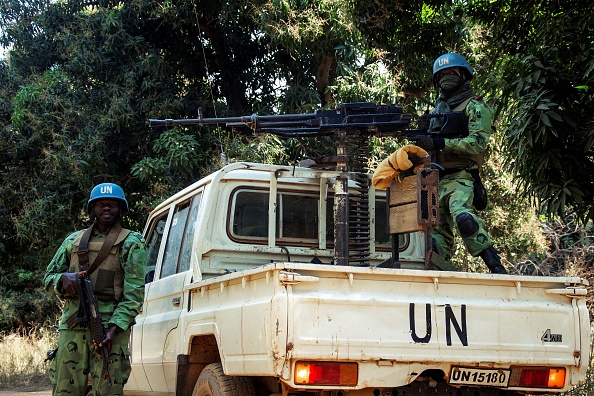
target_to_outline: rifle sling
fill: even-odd
[[[472,97],[467,99],[461,103],[453,109],[452,108],[452,112],[455,112],[464,111],[466,108],[471,99],[473,99]]]
[[[78,254],[79,260],[79,266],[82,271],[86,271],[87,275],[90,275],[105,259],[114,245],[121,231],[121,227],[119,223],[116,223],[110,230],[98,254],[93,262],[89,266],[88,245],[94,225],[85,230],[80,242]]]

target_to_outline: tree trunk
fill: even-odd
[[[322,107],[326,106],[327,103],[331,101],[332,97],[330,92],[328,90],[331,81],[331,73],[335,64],[335,58],[330,55],[325,55],[321,60],[318,65],[316,76],[316,88],[320,96],[322,103]]]
[[[222,92],[227,101],[230,109],[234,115],[241,115],[247,111],[251,111],[251,107],[248,104],[245,94],[245,88],[239,78],[239,73],[235,72],[232,58],[229,52],[229,48],[226,41],[224,32],[217,26],[213,26],[205,22],[201,21],[200,28],[206,35],[209,39],[214,50],[213,59],[221,76]]]

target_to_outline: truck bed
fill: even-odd
[[[588,356],[582,356],[580,351],[589,351],[588,314],[585,303],[585,280],[574,277],[541,277],[338,266],[301,263],[274,263],[194,283],[185,286],[191,295],[188,311],[181,316],[186,341],[203,329],[214,329],[227,375],[278,376],[291,387],[297,387],[292,374],[297,361],[318,361],[357,362],[359,369],[359,382],[350,389],[361,389],[368,386],[392,388],[410,384],[426,370],[441,370],[447,382],[454,367],[471,367],[507,369],[513,366],[558,366],[567,368],[568,385],[575,385],[587,370]],[[235,323],[235,326],[220,327],[220,323]]]

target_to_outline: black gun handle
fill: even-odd
[[[109,351],[107,346],[102,346],[104,347],[100,347],[100,353],[103,361],[103,365],[105,372],[104,377],[107,381],[110,387],[111,385],[112,387],[112,382],[111,377],[109,371],[109,363],[108,358],[109,360]]]
[[[86,273],[81,277],[80,284],[87,304],[88,318],[88,322],[92,340],[98,349],[97,352],[100,354],[103,361],[103,365],[105,372],[104,377],[111,387],[112,383],[109,371],[109,350],[107,346],[98,346],[105,338],[106,333],[103,327],[101,316],[99,312],[96,298],[92,286],[92,282]]]

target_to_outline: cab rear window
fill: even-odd
[[[324,221],[320,221],[320,211],[321,207],[318,194],[307,194],[287,191],[278,193],[276,206],[275,233],[276,240],[283,243],[299,245],[305,244],[310,245],[317,244],[320,236],[320,229],[325,236],[328,244],[332,246],[334,235],[333,198],[330,194],[325,205]],[[269,190],[242,189],[234,190],[231,197],[228,232],[230,238],[238,242],[264,244],[268,242],[269,224]],[[387,231],[387,216],[385,199],[383,197],[375,201],[375,235],[376,247],[390,249],[391,238]]]
[[[278,195],[277,202],[276,235],[278,239],[316,240],[318,236],[318,205],[319,199],[315,196],[301,195],[289,193],[282,193]],[[237,238],[260,239],[264,241],[268,239],[269,223],[269,195],[267,191],[242,190],[236,190],[233,195],[231,209],[231,236]]]

